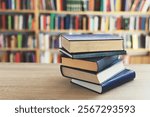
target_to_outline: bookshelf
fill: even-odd
[[[140,57],[147,56],[149,59],[150,47],[150,38],[148,35],[150,32],[150,10],[148,0],[118,0],[114,3],[115,0],[23,0],[22,4],[19,1],[21,0],[5,0],[8,2],[4,4],[4,0],[0,0],[0,16],[5,15],[22,15],[22,16],[31,14],[32,18],[32,28],[27,28],[29,27],[19,29],[15,28],[15,29],[0,28],[0,34],[6,33],[8,32],[12,34],[12,35],[18,33],[25,34],[25,33],[34,35],[36,42],[35,46],[31,48],[24,47],[20,48],[14,47],[16,48],[5,47],[1,47],[0,50],[1,53],[9,51],[16,52],[35,52],[35,62],[40,63],[60,63],[60,56],[58,51],[59,43],[60,42],[56,39],[58,34],[63,33],[67,33],[71,34],[76,33],[108,33],[122,35],[125,39],[125,46],[127,51],[131,58],[136,59],[135,55]],[[75,26],[76,24],[73,18],[78,15],[79,21],[81,26]],[[15,4],[10,5],[9,1],[16,1]],[[94,23],[95,28],[91,28],[90,24]],[[145,22],[142,24],[138,23],[140,22]],[[124,27],[120,24],[125,24]],[[138,43],[145,43],[145,45],[141,44]],[[128,3],[128,6],[124,6]],[[103,29],[102,27],[108,27]],[[142,38],[141,35],[145,35]],[[123,4],[122,6],[118,4]],[[132,25],[130,24],[135,23]],[[144,63],[144,61],[141,62]]]

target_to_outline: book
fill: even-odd
[[[111,65],[114,61],[118,60],[118,56],[116,55],[117,56],[103,57],[91,58],[93,59],[89,58],[81,59],[73,59],[68,57],[62,56],[62,65],[70,67],[82,69],[92,71],[98,72],[102,70]]]
[[[89,58],[100,57],[109,56],[118,55],[122,55],[126,54],[126,51],[125,50],[111,51],[104,51],[106,52],[102,51],[96,52],[92,52],[88,53],[90,52],[80,53],[70,53],[66,50],[63,48],[61,48],[59,49],[61,53],[71,58],[77,59],[80,58]]]
[[[73,79],[77,79],[90,82],[92,83],[99,84],[103,82],[113,76],[125,69],[125,66],[124,66],[122,61],[119,60],[114,62],[113,61],[112,65],[99,72],[95,72],[84,70],[73,68],[61,65],[60,68],[61,72],[64,77]]]
[[[99,93],[103,93],[108,91],[112,89],[122,85],[130,81],[134,80],[134,79],[136,75],[134,71],[132,70],[126,69],[122,71],[116,75],[108,79],[100,84],[95,84],[79,80],[75,79],[72,79],[71,82],[75,84],[83,87],[96,92]]]
[[[105,51],[111,51],[124,50],[123,43],[123,38],[120,37],[116,35],[106,34],[82,34],[69,35],[65,34],[67,35],[63,35],[59,36],[61,37],[61,44],[63,48],[64,48],[71,53],[84,52],[88,52]]]

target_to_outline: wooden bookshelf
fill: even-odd
[[[19,32],[23,33],[26,32],[30,33],[31,32],[35,32],[35,30],[31,29],[26,30],[28,29],[19,30],[15,30],[3,29],[4,30],[0,29],[0,32],[5,32],[3,33],[8,32]]]
[[[142,49],[126,49],[128,55],[134,56],[141,55],[148,55],[148,54],[150,51],[149,49],[145,49],[141,48]]]
[[[10,10],[6,9],[8,10],[0,10],[0,13],[34,13],[34,10]]]
[[[44,30],[46,29],[41,30],[40,27],[40,16],[41,14],[45,15],[54,14],[62,16],[68,15],[77,16],[85,15],[89,16],[108,17],[128,17],[132,16],[139,17],[149,17],[150,19],[150,10],[147,11],[149,12],[133,11],[88,11],[90,10],[82,11],[67,11],[55,9],[51,10],[40,9],[40,4],[41,6],[40,0],[34,0],[34,9],[19,9],[21,10],[16,9],[14,10],[10,9],[6,9],[4,10],[0,9],[0,14],[32,14],[34,18],[33,17],[34,25],[34,29],[28,30],[29,29],[16,30],[0,29],[0,33],[8,33],[6,32],[15,33],[31,33],[33,32],[36,39],[37,47],[33,49],[27,48],[17,48],[13,49],[9,48],[0,48],[0,51],[35,51],[36,58],[36,62],[39,63],[40,63],[40,56],[42,52],[46,51],[45,49],[41,49],[40,47],[39,36],[40,33],[47,33],[53,36],[61,33],[71,33],[69,34],[78,33],[103,33],[120,34],[118,35],[125,34],[142,34],[147,35],[150,31],[149,29],[141,30],[142,29],[128,30],[120,29],[109,31],[111,30],[100,31],[102,30],[92,30],[92,31],[88,29],[89,30],[80,29],[74,30],[76,29],[52,29]],[[127,49],[127,53],[132,56],[137,55],[147,55],[150,51],[149,49]],[[49,51],[51,53],[57,53],[60,51],[57,49],[49,48],[48,52]]]
[[[31,48],[0,48],[0,51],[37,51],[37,49]]]
[[[132,10],[132,12],[128,11],[126,12],[122,11],[108,12],[94,11],[61,11],[47,10],[39,10],[40,13],[45,13],[49,14],[50,13],[59,14],[63,14],[78,15],[93,15],[108,16],[145,16],[150,15],[150,12],[141,12],[137,11],[133,12]]]
[[[82,30],[74,30],[70,29],[68,30],[62,29],[60,30],[40,30],[40,32],[47,33],[51,32],[54,33],[69,33],[67,32],[72,33],[105,33],[120,34],[120,33],[123,34],[121,33],[125,34],[123,33],[130,34],[135,34],[133,33],[138,34],[136,33],[141,34],[146,34],[150,32],[147,30],[148,31],[144,30],[146,31],[140,30],[129,30],[131,31],[127,30],[121,30],[107,31],[96,31]]]

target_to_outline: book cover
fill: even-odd
[[[83,52],[87,52],[102,51],[109,51],[124,50],[123,43],[123,38],[119,36],[110,34],[76,34],[74,35],[62,35],[60,36],[61,40],[61,44],[63,48],[64,48],[71,53]]]
[[[104,93],[110,90],[120,86],[130,81],[134,80],[134,79],[136,75],[134,71],[132,70],[126,69],[116,75],[103,82],[100,84],[95,84],[79,80],[75,79],[72,79],[71,82],[75,84],[83,87],[98,93]]]
[[[93,59],[89,58],[81,59],[73,59],[68,57],[62,56],[62,65],[75,68],[87,70],[92,71],[99,72],[111,65],[113,62],[118,60],[118,56],[116,55],[117,56],[103,57],[91,58]]]
[[[79,69],[75,68],[73,68],[61,65],[60,68],[61,72],[64,77],[73,79],[77,79],[90,82],[92,83],[99,84],[103,82],[113,76],[125,69],[125,66],[124,66],[122,61],[120,60],[113,62],[110,66],[99,72],[95,72],[84,70]]]
[[[22,48],[22,34],[18,33],[17,38],[17,44],[18,48]]]
[[[126,51],[125,50],[113,51],[107,51],[103,52],[103,51],[96,52],[92,52],[88,53],[90,52],[85,53],[87,52],[83,53],[70,53],[66,50],[64,48],[60,48],[62,49],[59,49],[61,53],[71,58],[77,59],[80,58],[89,58],[100,57],[109,56],[118,55],[122,55],[126,54]]]

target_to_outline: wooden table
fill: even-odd
[[[150,65],[130,65],[126,68],[130,68],[136,71],[136,78],[135,80],[121,86],[103,94],[98,94],[96,93],[80,87],[74,84],[70,83],[70,80],[66,78],[63,78],[60,72],[59,65],[60,64],[32,64],[34,63],[28,64],[18,64],[4,63],[0,63],[0,99],[53,99],[86,99],[88,100],[103,99],[105,100],[110,99],[114,100],[119,99],[150,99]]]

